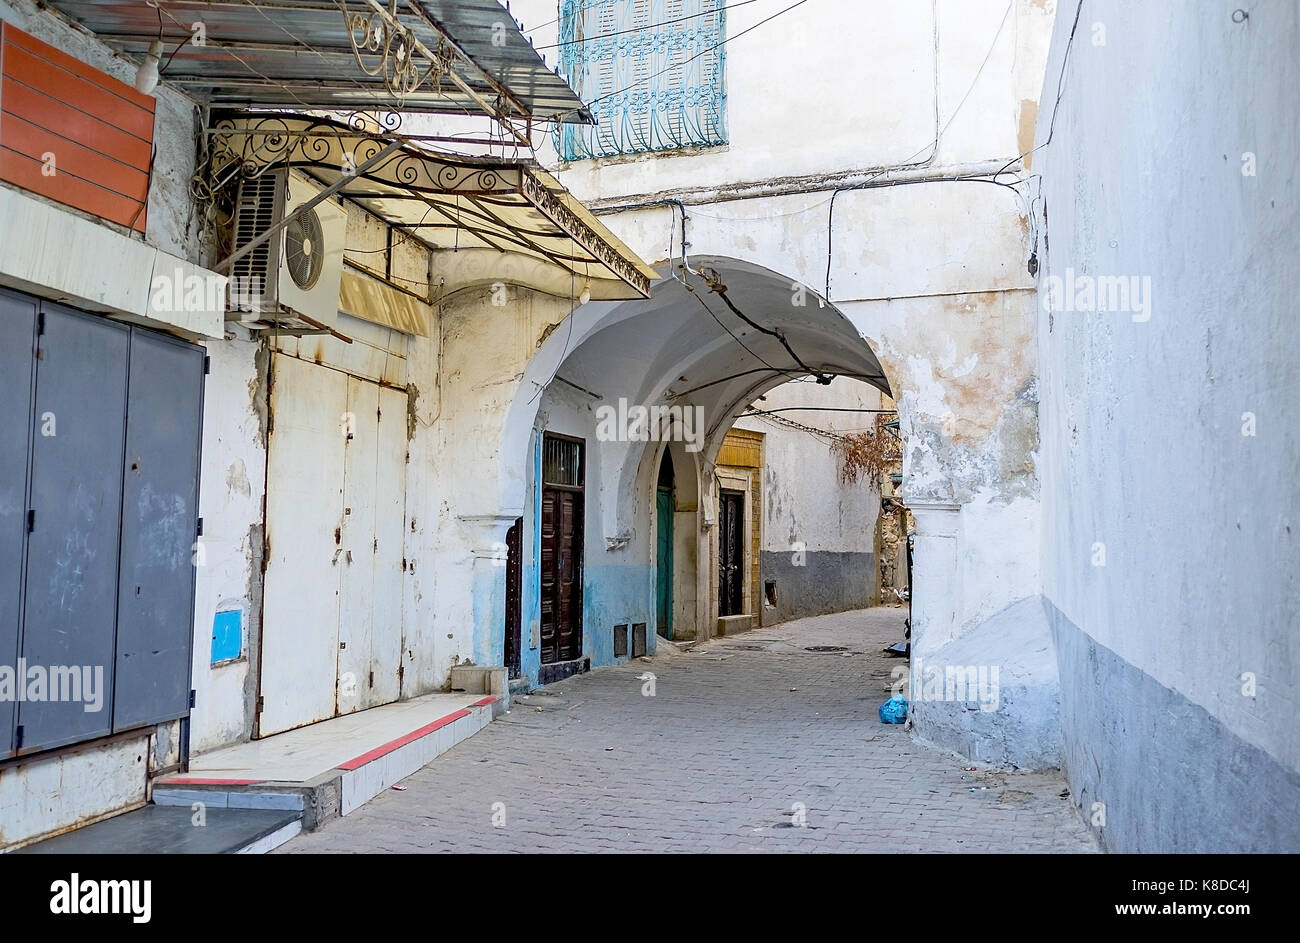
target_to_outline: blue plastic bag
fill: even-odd
[[[902,724],[907,720],[908,702],[901,694],[895,694],[881,705],[878,712],[881,722],[887,724]]]

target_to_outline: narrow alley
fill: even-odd
[[[902,637],[905,608],[881,607],[802,619],[732,637],[716,638],[679,653],[661,642],[658,655],[567,679],[513,700],[510,712],[356,812],[282,846],[280,853],[567,852],[1093,852],[1096,845],[1067,798],[1061,774],[963,770],[971,762],[915,742],[904,727],[881,724],[875,711],[889,694],[892,668],[905,662],[883,655],[882,648]]]
[[[401,857],[340,870],[328,854],[881,854],[847,897],[893,904],[937,884],[949,914],[1050,907],[1049,918],[1263,914],[1238,857],[1300,853],[1300,382],[1300,225],[1299,0],[908,0],[0,0],[0,741],[0,887],[36,916],[110,915],[184,934],[211,918],[247,931],[241,889],[300,935],[413,884]],[[594,883],[621,888],[624,871],[594,860]],[[1046,867],[1034,854],[1088,855]]]

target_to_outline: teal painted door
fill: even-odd
[[[672,598],[673,548],[673,499],[671,490],[658,489],[656,502],[657,520],[657,571],[656,578],[657,632],[665,638],[672,639]]]

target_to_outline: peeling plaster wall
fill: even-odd
[[[1244,22],[1232,22],[1236,3],[1129,3],[1088,0],[1073,41],[1050,145],[1041,152],[1045,226],[1041,291],[1051,278],[1117,276],[1149,278],[1148,310],[1045,310],[1038,313],[1042,403],[1043,581],[1059,652],[1066,767],[1073,792],[1090,818],[1096,802],[1106,806],[1102,845],[1118,852],[1300,851],[1300,729],[1295,722],[1300,688],[1300,581],[1295,566],[1300,527],[1298,406],[1295,315],[1300,248],[1294,164],[1300,133],[1293,93],[1299,85],[1300,8],[1285,0],[1253,3]],[[1058,20],[1047,84],[1056,89],[1073,16]],[[1050,115],[1042,114],[1037,138],[1048,141]],[[1105,46],[1094,45],[1095,23],[1105,27]]]
[[[840,377],[827,386],[809,382],[791,382],[773,389],[752,406],[758,410],[784,410],[771,417],[741,417],[734,426],[764,433],[762,548],[759,587],[759,607],[764,625],[807,616],[865,607],[874,595],[879,576],[874,557],[874,532],[880,505],[878,485],[867,481],[848,483],[840,481],[839,462],[832,449],[832,440],[782,423],[781,418],[833,433],[874,429],[876,412],[822,412],[818,408],[880,410],[882,396],[873,386]],[[767,582],[776,582],[776,603],[772,606],[764,597]],[[799,406],[815,408],[804,411],[788,411]]]
[[[488,288],[462,290],[443,301],[439,318],[441,355],[437,381],[427,387],[439,402],[435,410],[416,405],[417,428],[411,465],[419,465],[420,489],[433,495],[423,516],[416,521],[415,541],[420,548],[420,593],[427,598],[425,615],[407,621],[421,686],[439,686],[445,682],[452,666],[462,663],[502,664],[504,635],[504,545],[506,532],[517,516],[531,516],[531,479],[535,457],[532,443],[520,440],[517,454],[501,454],[502,432],[517,395],[527,401],[536,390],[524,391],[519,387],[529,360],[569,311],[569,301],[510,285],[503,296]],[[522,553],[524,562],[522,648],[524,663],[536,663],[534,583],[532,527],[524,526]],[[416,373],[429,377],[427,365]]]
[[[195,616],[192,679],[196,703],[191,715],[191,751],[195,754],[250,737],[257,686],[257,647],[262,595],[263,504],[266,485],[266,375],[268,354],[260,341],[243,337],[207,346],[212,364],[205,391],[199,512],[205,523],[196,577]],[[213,623],[217,612],[239,612],[243,633],[240,659],[211,666]]]

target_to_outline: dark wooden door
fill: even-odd
[[[505,620],[504,661],[510,678],[516,678],[520,676],[522,560],[521,552],[522,518],[518,518],[509,529],[506,536],[506,597]]]
[[[663,638],[672,639],[673,577],[673,551],[674,547],[673,528],[674,496],[672,490],[661,488],[656,493],[657,534],[656,549],[657,572],[656,577],[656,630]]]
[[[743,544],[744,492],[723,490],[721,496],[719,527],[719,612],[721,616],[737,615],[743,612],[744,561]]]
[[[540,655],[542,665],[579,658],[582,646],[582,585],[581,568],[583,537],[582,528],[583,494],[579,491],[545,487],[542,496],[541,565],[541,612]]]

